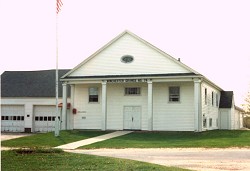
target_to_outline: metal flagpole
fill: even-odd
[[[58,100],[58,14],[56,17],[56,84],[55,82],[56,86],[56,111],[55,126],[55,135],[56,137],[59,136],[59,115]]]
[[[56,137],[59,136],[60,132],[60,122],[59,115],[58,98],[58,55],[59,57],[58,52],[58,14],[61,9],[60,9],[63,4],[61,1],[62,0],[56,0],[56,82],[55,80],[56,88],[56,110],[55,127],[55,135]]]

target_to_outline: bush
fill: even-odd
[[[22,147],[24,148],[13,149],[13,151],[15,151],[17,153],[21,154],[25,154],[40,153],[62,153],[63,151],[62,149],[50,148],[37,148],[39,147],[28,148]]]
[[[250,128],[250,117],[245,117],[244,120],[244,127],[249,128]]]

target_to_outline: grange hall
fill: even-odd
[[[62,122],[62,129],[89,129],[112,130],[126,130],[171,131],[194,131],[198,132],[206,130],[219,129],[235,129],[235,115],[233,98],[233,94],[224,90],[199,73],[178,60],[159,49],[138,36],[128,31],[124,31],[96,52],[74,68],[61,77],[63,94],[62,118],[65,118],[65,122]],[[227,107],[220,106],[220,98],[226,99],[228,94],[231,94]],[[70,86],[70,97],[71,109],[67,110],[68,96],[67,86]]]

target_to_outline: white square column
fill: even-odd
[[[150,80],[146,83],[148,83],[148,130],[151,131],[153,130],[153,87],[152,80]]]
[[[63,101],[62,104],[63,102],[62,109],[62,115],[60,121],[61,119],[61,129],[64,130],[67,128],[67,84],[65,83],[62,84],[63,97]]]
[[[202,130],[202,117],[201,102],[202,98],[201,100],[201,80],[195,80],[194,83],[194,106],[195,110],[194,121],[195,125],[194,126],[194,131],[197,132],[201,132]]]
[[[102,130],[106,131],[104,130],[106,130],[107,114],[107,83],[108,82],[104,81],[102,83]]]

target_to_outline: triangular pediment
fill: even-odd
[[[191,73],[198,74],[198,73],[174,58],[157,48],[147,42],[129,31],[125,31],[88,58],[65,75],[64,78],[77,77],[103,76],[110,76],[108,75],[116,76],[129,75],[162,74],[180,74]]]

